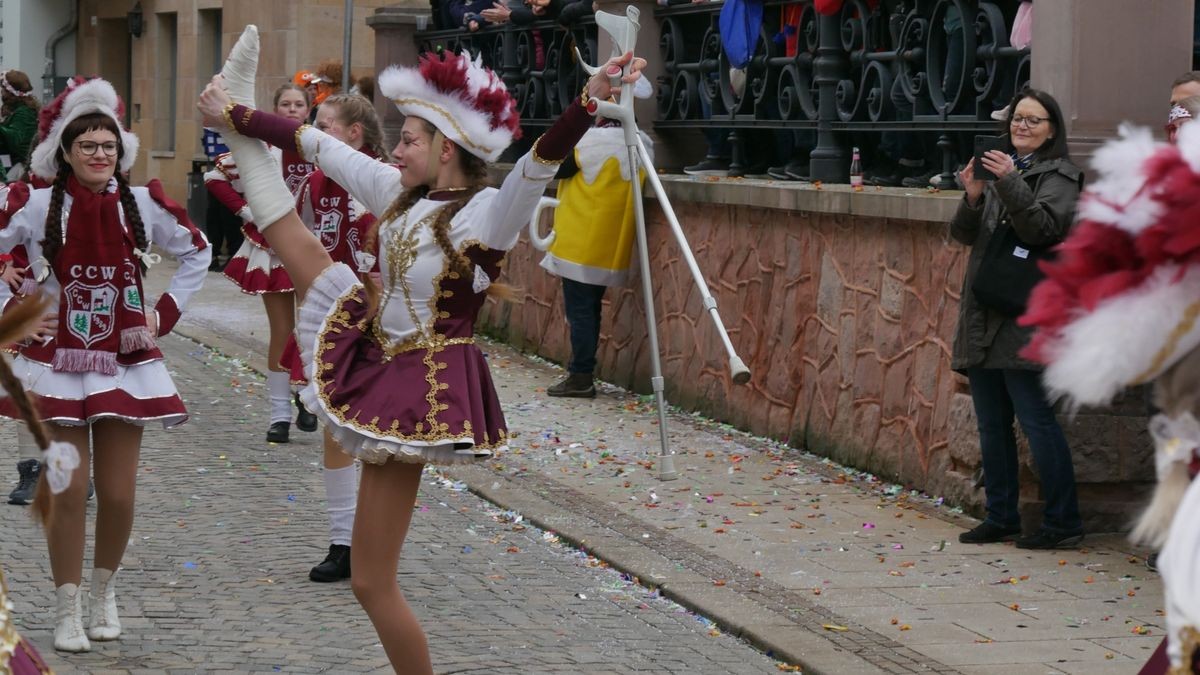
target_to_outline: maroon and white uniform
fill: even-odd
[[[188,414],[153,340],[130,341],[112,334],[121,329],[122,313],[139,319],[142,311],[141,275],[130,231],[122,209],[115,223],[124,228],[125,249],[117,248],[110,261],[118,264],[88,264],[98,259],[95,250],[78,250],[69,227],[73,198],[69,190],[63,199],[63,246],[53,268],[44,261],[42,244],[52,188],[30,190],[22,184],[13,184],[0,214],[0,252],[24,245],[32,262],[30,275],[41,278],[40,291],[60,300],[60,337],[20,344],[12,369],[33,396],[43,420],[66,425],[84,425],[109,417],[141,425],[159,420],[166,428],[186,422]],[[188,220],[184,209],[166,197],[157,180],[146,187],[131,187],[149,243],[178,259],[180,264],[168,288],[153,307],[157,317],[158,337],[171,331],[191,297],[201,288],[212,255],[206,239]],[[76,358],[75,368],[64,367],[59,342],[69,337],[85,358]],[[88,358],[105,340],[121,346],[93,360],[106,366],[90,367]],[[0,415],[19,417],[9,398],[0,400]],[[72,278],[64,294],[60,272],[65,269]],[[106,193],[111,196],[118,188],[112,179]]]
[[[223,273],[245,293],[255,295],[267,293],[294,292],[294,287],[281,262],[258,230],[245,200],[237,168],[230,153],[217,157],[215,168],[205,174],[206,186],[212,195],[243,220],[242,229],[245,237],[242,245],[225,267]],[[286,183],[293,194],[297,193],[306,176],[314,170],[314,165],[302,159],[297,154],[272,148],[271,152],[279,163]]]

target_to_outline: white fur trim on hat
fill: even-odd
[[[471,102],[483,90],[507,90],[498,76],[482,66],[481,60],[464,57],[459,63],[466,69],[467,91],[444,92],[431,85],[422,75],[418,68],[391,66],[378,76],[379,91],[392,100],[402,114],[427,120],[447,137],[472,154],[489,162],[495,161],[514,139],[514,132],[505,126],[492,127],[488,114],[474,107]]]
[[[1181,277],[1178,265],[1160,265],[1149,278],[1135,288],[1103,301],[1092,311],[1080,316],[1065,326],[1046,350],[1049,363],[1045,371],[1044,382],[1052,397],[1067,396],[1074,405],[1104,405],[1126,386],[1148,382],[1158,376],[1181,357],[1200,345],[1200,267],[1189,267]]]
[[[48,134],[36,147],[32,153],[30,166],[33,173],[47,180],[53,180],[59,169],[55,154],[61,143],[63,131],[70,122],[86,114],[101,113],[111,117],[121,131],[120,138],[124,153],[117,168],[122,172],[128,172],[136,160],[139,147],[138,137],[124,128],[116,112],[120,105],[119,97],[109,82],[98,78],[75,85],[67,94],[58,118],[54,121]]]

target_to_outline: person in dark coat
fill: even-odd
[[[986,497],[986,518],[981,525],[959,536],[962,543],[988,543],[1016,539],[1018,548],[1053,548],[1078,544],[1083,534],[1070,449],[1042,383],[1039,366],[1017,355],[1031,338],[1031,330],[1020,327],[1015,316],[985,305],[971,292],[991,240],[1011,227],[1024,246],[1016,248],[1014,255],[1060,243],[1071,228],[1083,179],[1082,171],[1069,159],[1061,108],[1048,93],[1026,89],[1015,97],[1003,126],[1009,151],[993,150],[982,156],[982,165],[998,177],[993,183],[977,179],[971,162],[958,174],[966,193],[950,225],[951,238],[972,248],[962,290],[958,327],[953,350],[952,368],[967,375],[978,421]],[[1015,417],[1029,440],[1046,504],[1042,526],[1036,531],[1021,538],[1018,498],[1019,461],[1013,423]]]
[[[31,82],[26,74],[17,70],[0,71],[0,183],[16,180],[23,176],[25,166],[38,123],[39,103],[33,92]]]

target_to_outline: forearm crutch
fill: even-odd
[[[617,103],[590,100],[587,107],[589,113],[621,122],[625,142],[629,155],[630,177],[633,190],[641,280],[644,299],[650,348],[652,375],[651,382],[657,405],[661,447],[659,474],[661,480],[678,479],[666,429],[666,406],[654,306],[642,189],[638,168],[642,167],[682,251],[695,283],[702,294],[703,305],[713,322],[728,354],[731,379],[735,384],[744,384],[750,380],[750,372],[736,352],[717,309],[717,305],[702,274],[645,146],[640,138],[633,107],[634,101],[632,86],[621,82],[622,72],[614,66],[608,73],[614,88],[621,87],[622,93]],[[638,33],[640,12],[636,7],[628,6],[624,17],[600,11],[595,13],[595,22],[612,38],[615,56],[633,51]],[[576,47],[576,58],[589,74],[595,74],[600,68],[587,65]]]

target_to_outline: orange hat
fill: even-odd
[[[302,87],[306,87],[313,82],[314,79],[318,79],[315,73],[305,70],[301,70],[296,72],[293,80],[294,84]]]

